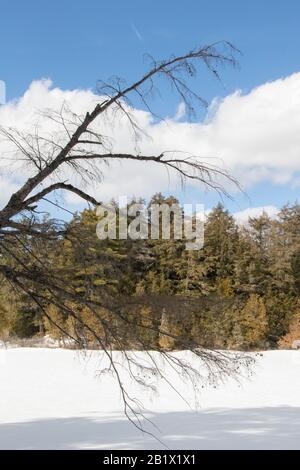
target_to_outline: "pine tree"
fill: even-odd
[[[239,312],[238,317],[236,317],[236,329],[233,335],[235,340],[236,340],[237,346],[241,346],[244,348],[263,347],[265,336],[267,329],[267,321],[266,308],[263,299],[256,294],[251,294],[244,306]]]
[[[294,317],[290,325],[290,327],[288,333],[283,336],[279,341],[278,344],[281,349],[299,349],[300,347],[300,314],[298,311],[297,313]]]
[[[234,270],[238,241],[238,231],[234,220],[227,210],[225,210],[222,204],[218,204],[216,208],[211,211],[205,224],[204,247],[204,266],[207,280],[214,287],[223,279],[228,278],[232,279],[234,274]]]

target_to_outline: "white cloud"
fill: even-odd
[[[197,123],[184,122],[184,106],[180,106],[175,116],[163,122],[155,122],[148,112],[133,110],[135,117],[151,138],[142,137],[139,142],[139,151],[150,154],[174,150],[187,152],[198,156],[204,161],[223,166],[239,179],[246,189],[261,181],[269,181],[276,185],[288,184],[296,186],[300,185],[300,72],[286,78],[277,80],[258,87],[245,95],[238,91],[221,101],[214,100],[205,121]],[[88,90],[67,91],[52,87],[50,80],[42,80],[33,83],[23,97],[0,107],[0,125],[29,129],[34,123],[38,122],[42,130],[50,135],[55,132],[56,127],[53,122],[45,121],[36,112],[45,108],[59,109],[65,101],[75,113],[83,114],[92,108],[100,98]],[[124,194],[142,196],[146,197],[159,190],[172,192],[180,188],[179,183],[158,164],[137,163],[126,161],[126,163],[116,163],[109,168],[103,167],[104,182],[88,189],[101,200],[108,199]],[[113,128],[109,120],[96,123],[97,129],[114,139],[114,151],[131,152],[136,150],[128,122],[123,118],[116,121]],[[4,174],[7,186],[18,184],[25,178],[29,171],[16,165],[10,173],[6,172],[7,161],[1,158],[0,167],[2,174],[2,193]],[[2,143],[1,156],[5,149]],[[14,162],[11,154],[10,165]],[[5,192],[10,192],[6,187]]]
[[[233,213],[233,215],[235,219],[238,224],[243,225],[247,224],[249,217],[254,218],[258,217],[265,213],[266,214],[271,218],[276,218],[277,214],[278,214],[279,210],[277,207],[270,205],[269,206],[265,206],[248,208],[244,210]]]
[[[7,203],[9,198],[12,193],[18,189],[18,186],[11,181],[6,178],[3,178],[0,174],[0,207],[5,205]]]

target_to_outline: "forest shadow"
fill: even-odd
[[[145,429],[150,430],[167,446],[171,449],[300,449],[300,408],[292,407],[265,407],[266,408],[230,409],[213,409],[196,412],[181,412],[153,414],[149,418],[161,430],[153,429],[145,419]],[[83,417],[43,419],[34,421],[4,424],[0,424],[0,449],[75,449],[83,448],[98,449],[165,449],[164,445],[152,437],[139,431],[126,419],[118,417],[96,418]]]

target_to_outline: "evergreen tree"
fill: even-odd
[[[226,211],[221,203],[209,213],[205,224],[204,245],[204,266],[206,278],[210,285],[215,288],[221,280],[228,278],[233,280],[235,262],[237,253],[238,241],[238,230],[234,219],[227,210]]]
[[[244,348],[263,347],[267,328],[267,319],[266,308],[263,299],[256,294],[251,294],[245,305],[240,311],[236,321],[236,328],[233,334],[235,340],[238,347],[240,346]]]

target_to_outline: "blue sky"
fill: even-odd
[[[241,50],[239,69],[227,69],[222,71],[222,85],[207,74],[198,77],[195,86],[207,100],[228,95],[237,89],[247,93],[257,86],[292,74],[300,70],[300,37],[299,30],[300,2],[294,0],[234,1],[172,0],[156,1],[117,0],[113,2],[90,0],[83,2],[67,0],[61,1],[56,0],[48,1],[27,0],[23,2],[12,0],[2,0],[0,7],[1,22],[0,35],[0,78],[6,82],[8,100],[19,97],[26,91],[33,80],[50,77],[56,87],[63,89],[94,89],[97,79],[106,79],[112,75],[119,75],[131,81],[145,71],[144,53],[148,53],[157,58],[162,58],[172,53],[180,53],[197,45],[224,39],[230,41]],[[284,184],[279,185],[266,181],[252,186],[248,191],[250,201],[243,196],[236,196],[235,202],[226,204],[235,211],[247,206],[274,205],[279,206],[289,200],[293,202],[298,196],[300,188]],[[179,100],[163,86],[163,100],[157,99],[155,105],[158,112],[167,115],[175,114]],[[205,195],[208,206],[215,203],[218,198],[214,195]],[[190,197],[199,199],[196,193]]]
[[[238,0],[216,1],[190,0],[138,1],[134,0],[109,2],[98,0],[75,1],[69,0],[59,1],[27,0],[23,2],[12,0],[2,0],[0,37],[1,57],[1,76],[8,86],[8,98],[19,96],[27,89],[32,80],[49,76],[57,86],[64,88],[93,88],[98,78],[106,78],[112,75],[120,75],[130,80],[144,71],[143,53],[148,53],[157,58],[184,51],[198,45],[225,39],[231,42],[242,51],[239,70],[223,71],[224,89],[209,76],[202,80],[203,97],[209,98],[240,88],[246,91],[261,83],[287,75],[299,69],[299,50],[300,42],[299,27],[300,5],[297,0],[271,0],[242,2]]]

